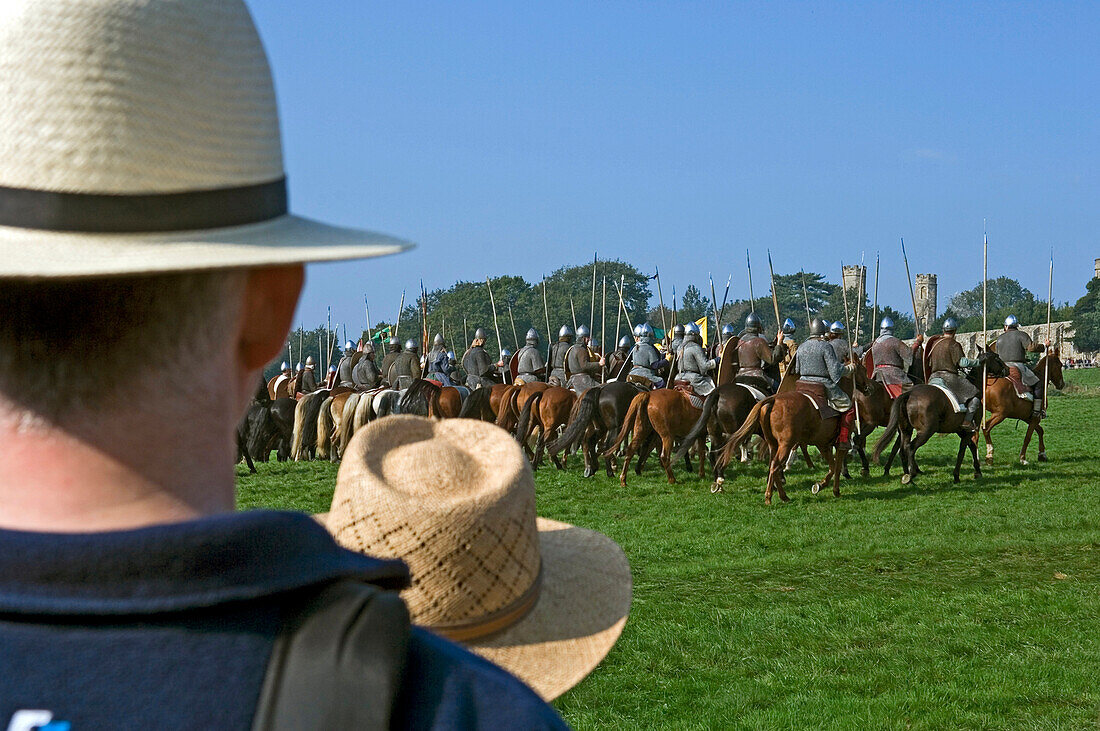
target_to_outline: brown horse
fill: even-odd
[[[626,476],[630,462],[636,453],[641,452],[640,459],[644,459],[651,437],[656,436],[660,441],[659,460],[666,473],[669,484],[676,484],[671,468],[672,456],[676,441],[687,435],[702,413],[702,409],[693,406],[686,395],[673,389],[657,389],[638,394],[632,401],[615,442],[602,454],[606,458],[611,457],[633,431],[631,440],[625,454],[620,476],[621,486],[626,487]],[[705,476],[705,435],[700,434],[697,440],[698,452],[700,456],[699,477]]]
[[[514,433],[522,410],[534,394],[547,389],[551,386],[544,382],[535,382],[507,385],[499,398],[499,404],[495,411],[496,415],[495,423],[507,431]]]
[[[738,452],[742,443],[754,433],[760,433],[771,454],[765,493],[765,505],[770,505],[773,489],[777,489],[781,500],[790,501],[784,490],[786,463],[796,449],[815,445],[827,461],[829,468],[825,478],[814,486],[814,493],[831,481],[834,496],[840,496],[839,482],[847,450],[838,447],[834,455],[834,444],[842,416],[824,419],[807,395],[794,391],[788,391],[765,399],[754,406],[742,426],[730,437],[718,458],[716,465],[724,468]]]
[[[334,462],[340,458],[340,443],[337,438],[345,415],[345,407],[350,397],[355,393],[353,389],[342,387],[337,387],[331,390],[330,394],[323,402],[318,416],[316,446],[316,456],[321,459],[329,459]]]
[[[450,386],[444,386],[431,379],[417,379],[411,384],[402,397],[400,403],[401,413],[425,416],[432,418],[457,418],[460,412],[463,404],[462,392],[458,389]]]
[[[855,371],[856,385],[854,396],[858,410],[858,421],[853,424],[851,439],[852,449],[861,460],[861,477],[867,477],[871,473],[866,447],[868,437],[876,428],[886,426],[889,421],[893,400],[883,384],[866,376],[866,367],[857,360],[857,366]],[[885,468],[885,474],[889,474],[890,465],[899,448],[900,443],[896,441]],[[846,460],[843,475],[849,477]]]
[[[539,433],[531,462],[533,468],[537,469],[541,461],[548,436],[555,435],[568,424],[573,407],[577,399],[575,392],[565,388],[554,386],[550,386],[532,393],[523,406],[516,427],[516,438],[526,447],[537,428]],[[564,469],[565,463],[555,452],[550,456],[557,469]]]
[[[1038,460],[1043,462],[1047,461],[1044,438],[1044,430],[1040,423],[1040,419],[1034,414],[1032,401],[1019,397],[1010,379],[1002,377],[993,377],[987,380],[986,397],[986,409],[992,414],[986,420],[983,432],[986,444],[986,464],[992,464],[994,451],[991,435],[992,428],[1007,419],[1015,419],[1028,424],[1019,456],[1021,464],[1027,465],[1026,454],[1033,433],[1037,434],[1039,442]],[[1065,385],[1063,376],[1059,349],[1055,348],[1052,355],[1045,355],[1037,364],[1034,371],[1041,379],[1045,373],[1048,382],[1060,391]]]
[[[883,450],[896,435],[899,439],[904,471],[901,482],[908,485],[919,472],[915,457],[916,451],[935,434],[958,434],[960,442],[953,474],[953,482],[959,483],[962,460],[968,448],[971,452],[976,480],[982,476],[976,448],[976,435],[969,431],[962,429],[965,413],[955,411],[947,396],[935,385],[919,384],[909,391],[903,393],[894,401],[889,422],[884,433],[874,447],[873,459],[877,463]],[[979,365],[970,369],[967,379],[981,392],[982,363],[993,376],[1008,376],[1008,370],[997,354],[983,351],[979,356]]]
[[[715,492],[719,491],[724,480],[725,466],[718,467],[718,456],[725,445],[730,435],[737,431],[744,423],[756,402],[755,395],[741,384],[732,381],[716,388],[705,398],[699,418],[680,444],[673,459],[684,458],[694,443],[703,437],[709,436],[710,444],[708,459],[712,466],[712,476],[715,482]]]
[[[502,396],[509,386],[505,384],[495,384],[490,388],[479,388],[472,391],[463,404],[459,414],[459,418],[470,418],[484,421],[495,422]]]
[[[627,381],[611,381],[606,384],[588,389],[582,398],[577,400],[570,415],[568,425],[560,438],[546,446],[552,457],[564,450],[572,450],[578,446],[583,448],[585,468],[584,477],[590,477],[596,474],[601,450],[608,448],[622,427],[633,398],[641,392],[641,388]],[[614,457],[603,457],[608,477],[614,477]]]

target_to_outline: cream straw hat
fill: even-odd
[[[289,215],[275,96],[268,61],[250,15],[242,0],[6,0],[0,4],[0,277],[79,277],[183,271],[369,257],[399,252],[410,244],[384,235],[335,227]]]
[[[403,593],[414,622],[464,644],[474,652],[507,669],[549,701],[577,684],[601,662],[623,631],[631,601],[631,573],[624,553],[611,539],[595,531],[536,517],[534,478],[520,447],[508,433],[489,423],[463,419],[433,420],[411,416],[392,416],[369,425],[354,435],[341,466],[327,526],[341,545],[373,556],[402,558],[410,567],[413,585]]]

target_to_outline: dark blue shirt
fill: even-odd
[[[49,710],[59,729],[144,728],[169,729],[246,729],[250,727],[283,606],[302,592],[340,578],[357,577],[385,588],[401,588],[408,578],[404,563],[369,558],[339,547],[322,527],[303,514],[255,511],[177,524],[98,534],[53,534],[0,531],[0,729],[20,710]],[[396,726],[406,728],[566,728],[556,712],[513,676],[452,643],[415,627],[412,632],[405,682],[397,702]]]

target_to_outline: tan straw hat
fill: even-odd
[[[170,272],[369,257],[399,252],[410,245],[384,235],[329,226],[289,214],[276,105],[270,67],[252,19],[242,0],[6,0],[0,4],[0,277],[71,277]]]
[[[511,435],[489,423],[463,419],[433,420],[411,416],[391,416],[373,423],[356,433],[341,465],[327,526],[340,544],[369,555],[403,558],[411,568],[412,586],[403,593],[415,623],[460,642],[478,654],[512,672],[549,701],[577,684],[601,662],[623,631],[631,601],[631,573],[624,553],[611,539],[595,531],[536,517],[534,479],[521,449]]]

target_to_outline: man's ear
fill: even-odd
[[[284,344],[305,278],[304,265],[297,265],[257,268],[248,271],[238,337],[238,345],[241,364],[246,371],[260,370],[280,352]]]

